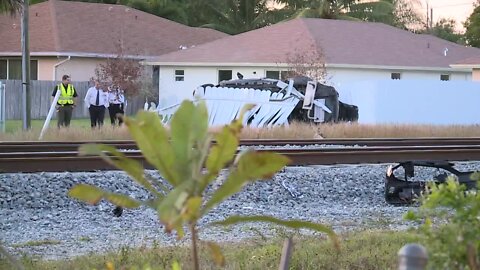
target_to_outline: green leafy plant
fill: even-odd
[[[423,222],[421,229],[426,237],[426,241],[431,258],[429,264],[435,269],[461,269],[480,270],[480,192],[473,190],[468,190],[454,178],[450,177],[445,184],[436,185],[432,183],[429,187],[429,191],[427,195],[421,198],[422,205],[417,212],[409,211],[404,217],[409,220],[422,220]],[[473,174],[473,179],[480,179],[480,173]],[[480,181],[479,180],[478,185],[480,189]]]
[[[125,171],[137,183],[141,185],[152,194],[153,199],[140,201],[121,194],[109,192],[90,185],[78,184],[69,191],[69,196],[96,205],[100,200],[105,199],[118,206],[129,208],[136,208],[143,205],[154,209],[167,233],[175,232],[180,239],[184,236],[184,226],[190,230],[193,269],[199,269],[197,245],[199,240],[197,224],[199,219],[220,203],[239,191],[245,184],[261,179],[268,179],[290,162],[287,157],[271,152],[259,152],[247,150],[237,154],[242,123],[243,112],[250,108],[244,108],[240,117],[214,134],[209,133],[207,108],[202,101],[197,105],[185,100],[173,116],[169,130],[163,126],[158,115],[150,112],[139,112],[135,119],[125,118],[125,124],[146,160],[157,169],[168,183],[170,188],[144,174],[144,168],[140,162],[129,159],[121,152],[110,146],[93,144],[82,145],[79,150],[81,155],[98,155],[111,164]],[[268,222],[294,228],[307,228],[328,234],[337,247],[339,241],[332,229],[326,226],[309,222],[294,220],[285,221],[266,216],[236,216],[216,223],[225,225],[243,222]],[[206,196],[206,190],[224,168],[228,168],[229,173],[222,185],[209,196]],[[225,261],[218,245],[214,243],[207,243],[214,260],[221,266]]]

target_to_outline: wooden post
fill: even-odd
[[[29,43],[29,30],[28,32],[29,24],[29,1],[24,0],[23,3],[22,13],[21,28],[22,65],[22,106],[23,112],[22,116],[23,124],[23,129],[26,130],[30,129],[31,125],[31,108],[30,85],[30,66]]]
[[[292,251],[293,245],[292,239],[290,237],[286,239],[285,239],[282,251],[281,262],[280,260],[279,270],[288,270],[289,268],[289,264]]]
[[[399,266],[398,270],[425,270],[427,265],[428,259],[428,255],[426,249],[422,245],[416,244],[406,244],[399,250],[398,254]]]

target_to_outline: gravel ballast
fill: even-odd
[[[11,251],[51,259],[64,258],[91,253],[104,252],[124,246],[135,247],[157,243],[161,245],[173,245],[176,237],[165,234],[154,211],[146,208],[127,210],[118,218],[112,214],[113,205],[102,201],[98,206],[90,206],[67,197],[68,189],[79,183],[94,184],[107,190],[127,194],[138,199],[148,198],[148,193],[130,180],[124,172],[108,171],[110,172],[77,173],[0,174],[0,241]],[[289,167],[278,173],[272,180],[262,181],[247,185],[242,191],[221,204],[200,221],[201,239],[220,241],[235,241],[258,235],[258,230],[267,235],[275,235],[275,227],[267,224],[246,224],[227,229],[220,227],[205,227],[208,222],[221,220],[231,215],[269,215],[284,219],[300,219],[330,224],[338,232],[346,230],[372,228],[404,229],[411,225],[402,220],[402,215],[410,208],[392,206],[385,203],[383,195],[384,177],[388,163],[377,165],[357,165],[298,167]],[[457,163],[456,168],[460,170],[480,170],[480,162]],[[429,178],[434,169],[424,173],[417,171],[417,178]],[[148,174],[160,180],[159,175],[150,170]],[[222,180],[218,180],[210,189],[217,187]]]

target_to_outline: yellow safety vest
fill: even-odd
[[[69,83],[66,90],[63,84],[59,84],[57,88],[57,92],[59,88],[62,91],[58,100],[58,104],[63,105],[70,104],[70,105],[74,104],[73,99],[74,90],[72,85],[70,84]]]

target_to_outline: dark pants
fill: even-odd
[[[104,106],[100,106],[90,105],[89,110],[90,115],[91,125],[92,128],[97,126],[98,125],[99,127],[103,125],[104,118],[105,112],[105,108]]]
[[[123,122],[122,118],[118,116],[119,114],[123,116],[124,113],[123,108],[123,104],[116,104],[110,103],[108,108],[111,122],[112,125],[116,125],[117,119],[118,121],[118,125],[121,125]]]
[[[62,126],[68,127],[70,124],[71,119],[72,117],[72,113],[73,107],[69,105],[65,105],[67,106],[60,106],[58,110],[58,116],[57,127],[59,128]]]

